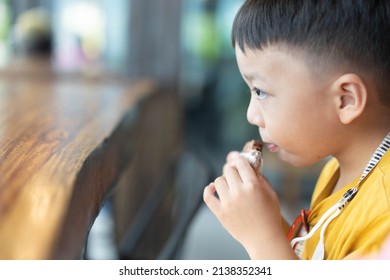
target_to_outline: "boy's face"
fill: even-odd
[[[296,166],[303,166],[312,164],[336,151],[335,141],[336,125],[340,123],[337,115],[334,95],[332,91],[332,81],[329,77],[317,77],[309,71],[316,65],[309,67],[299,54],[291,52],[281,48],[269,47],[262,50],[254,50],[246,49],[244,54],[237,45],[236,50],[236,56],[240,72],[251,91],[251,98],[247,113],[247,118],[250,123],[257,126],[262,139],[271,152],[277,152],[284,161]]]

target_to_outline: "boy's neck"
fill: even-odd
[[[342,153],[335,155],[339,163],[340,169],[340,176],[332,192],[333,194],[354,180],[361,176],[366,166],[374,152],[378,146],[382,141],[386,135],[390,132],[390,127],[379,130],[375,132],[368,132],[354,139],[360,139],[357,141],[351,138]]]

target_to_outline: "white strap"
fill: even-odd
[[[321,230],[320,235],[320,239],[314,252],[312,258],[312,260],[323,260],[325,252],[324,245],[324,234],[326,229],[330,222],[334,219],[340,214],[342,210],[341,209],[343,208],[337,208],[336,212],[331,216],[327,220],[324,224]]]

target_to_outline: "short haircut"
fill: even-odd
[[[390,0],[246,0],[239,10],[234,20],[232,32],[232,42],[234,47],[238,46],[245,54],[245,49],[261,50],[269,46],[276,45],[291,47],[304,51],[309,55],[311,60],[316,59],[330,63],[334,66],[341,65],[350,67],[359,74],[368,75],[374,81],[382,102],[390,103]]]

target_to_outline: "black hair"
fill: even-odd
[[[390,0],[246,0],[239,10],[234,20],[232,32],[232,42],[234,47],[239,47],[245,54],[245,49],[260,50],[271,45],[278,45],[297,48],[306,51],[312,58],[325,60],[336,65],[347,65],[360,73],[369,74],[374,80],[383,102],[390,103]]]

